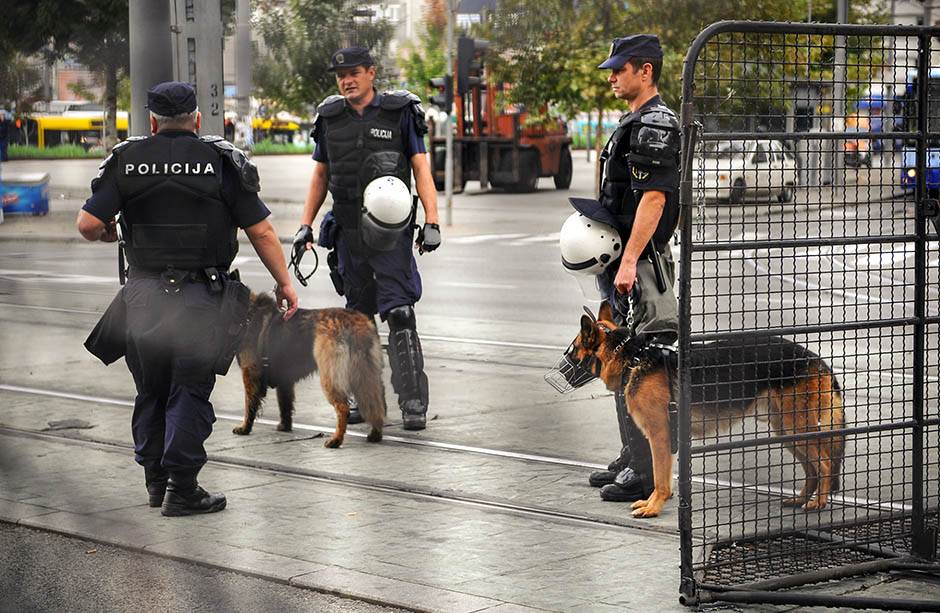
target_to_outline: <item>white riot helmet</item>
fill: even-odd
[[[402,180],[393,176],[382,176],[371,181],[364,190],[360,227],[361,236],[366,245],[380,251],[387,251],[392,249],[412,220],[413,208],[413,198],[410,190]]]
[[[598,276],[605,271],[610,264],[618,260],[622,253],[622,241],[618,231],[612,226],[589,218],[577,212],[569,216],[562,227],[560,234],[560,246],[563,266],[577,281],[585,298],[594,301],[603,301],[605,294],[598,282]]]
[[[569,216],[563,225],[560,234],[560,246],[563,265],[568,272],[586,275],[598,275],[621,256],[622,242],[619,232],[612,226],[589,218],[577,212]]]

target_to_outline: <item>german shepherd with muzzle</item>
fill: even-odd
[[[750,415],[766,416],[776,435],[795,435],[842,429],[845,425],[840,387],[835,375],[825,361],[801,345],[779,337],[742,336],[695,346],[691,356],[691,403],[693,436],[699,437],[725,430],[734,422]],[[653,517],[658,515],[667,499],[671,498],[672,470],[669,407],[672,383],[676,378],[675,364],[661,351],[648,351],[642,338],[631,336],[629,329],[616,326],[610,303],[604,302],[597,317],[582,315],[580,332],[566,355],[568,359],[602,380],[610,391],[624,391],[629,414],[649,441],[653,465],[654,491],[648,499],[632,504],[634,517]],[[827,505],[830,493],[838,491],[845,444],[843,434],[788,441],[785,446],[801,464],[805,473],[805,480],[799,496],[782,501],[785,506],[800,506],[807,511],[822,509]],[[581,377],[576,386],[591,378]]]
[[[337,422],[334,435],[325,442],[325,447],[336,448],[342,444],[346,432],[350,398],[354,398],[364,419],[372,427],[366,441],[381,442],[386,405],[382,375],[383,361],[380,341],[373,321],[364,314],[348,309],[335,308],[319,309],[300,309],[286,322],[274,299],[270,295],[252,293],[248,314],[250,321],[237,354],[237,360],[242,372],[245,394],[245,412],[242,424],[233,429],[234,434],[245,435],[250,433],[269,387],[276,389],[280,415],[279,431],[291,431],[296,383],[318,371],[323,392],[336,411]]]

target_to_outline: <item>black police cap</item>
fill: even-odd
[[[334,71],[340,68],[350,68],[361,65],[367,68],[373,66],[375,63],[368,49],[361,47],[348,47],[336,51],[331,57],[330,64],[328,70]]]
[[[192,112],[197,108],[196,93],[192,86],[183,82],[170,81],[158,84],[148,90],[146,107],[155,114],[170,117]]]
[[[569,202],[575,210],[589,219],[609,225],[615,228],[619,225],[615,216],[600,202],[596,199],[568,197]]]
[[[659,59],[664,56],[657,36],[650,34],[638,34],[622,38],[616,38],[612,42],[608,59],[599,65],[599,69],[621,69],[630,57],[637,57]]]

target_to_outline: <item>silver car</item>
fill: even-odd
[[[795,156],[779,140],[730,140],[707,144],[704,158],[695,158],[692,177],[694,195],[703,192],[706,199],[740,203],[750,199],[776,198],[779,202],[790,202],[794,199],[797,182],[797,166]]]

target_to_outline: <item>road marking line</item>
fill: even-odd
[[[448,242],[458,244],[475,244],[488,241],[507,240],[516,239],[528,236],[526,233],[510,233],[508,234],[491,234],[464,236],[451,238]]]
[[[459,451],[491,456],[591,469],[604,469],[605,465],[534,454],[529,454],[426,440],[384,435],[382,440],[451,451]],[[133,407],[134,403],[130,401],[12,385],[0,384],[0,390],[84,401],[94,403]],[[691,480],[695,483],[708,486],[715,486],[730,489],[741,489],[774,496],[795,496],[798,490],[781,487],[765,485],[757,485],[709,477],[699,477],[693,476]],[[835,494],[829,496],[832,502],[867,508],[879,508],[897,511],[911,511],[911,505],[884,502]],[[334,428],[294,423],[293,427],[300,430],[333,434]],[[224,413],[216,413],[216,418],[241,423],[242,417]],[[277,425],[277,421],[257,417],[255,424]],[[359,438],[366,438],[367,434],[347,429],[346,435]]]
[[[504,284],[472,283],[473,282],[448,282],[439,282],[435,283],[435,286],[441,286],[480,289],[515,289],[519,286],[514,285]]]

